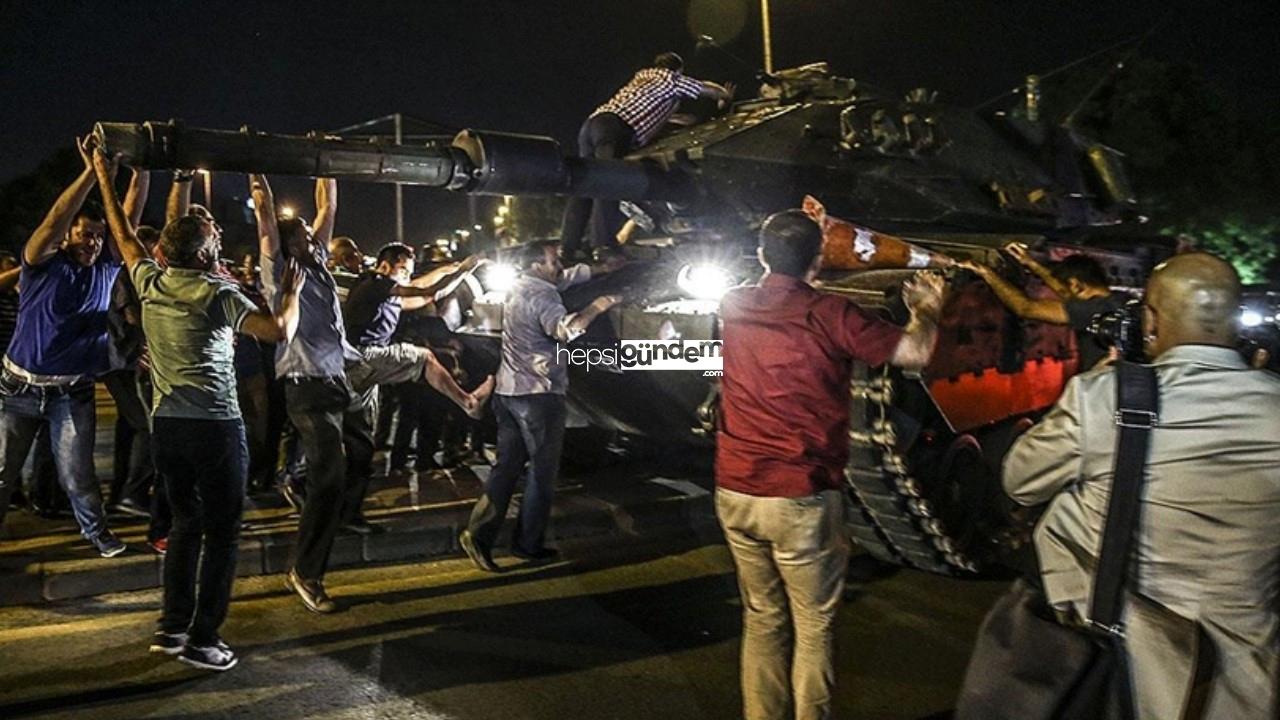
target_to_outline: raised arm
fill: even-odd
[[[912,370],[922,370],[931,359],[937,338],[937,325],[943,303],[945,285],[941,277],[934,273],[919,273],[904,285],[903,298],[912,316],[890,359],[890,364]]]
[[[149,257],[146,249],[138,239],[122,207],[114,187],[113,180],[120,157],[110,158],[100,149],[95,149],[93,157],[93,165],[102,197],[109,228],[112,248],[113,252],[123,261],[127,269],[131,271],[137,263]]]
[[[259,310],[246,316],[240,327],[240,332],[269,343],[290,342],[296,333],[299,319],[299,293],[305,282],[305,277],[295,260],[289,258],[286,263],[281,279],[281,299],[279,312],[273,313]]]
[[[141,220],[149,194],[150,172],[144,169],[130,168],[131,176],[124,202],[124,211],[131,227],[135,229],[141,224]]]
[[[327,247],[333,235],[337,209],[338,197],[337,180],[330,178],[317,178],[315,190],[315,202],[317,211],[313,229],[313,236],[316,242],[322,246]]]
[[[1065,299],[1069,297],[1070,291],[1068,285],[1055,276],[1049,269],[1030,256],[1026,244],[1013,242],[1006,245],[1005,251],[1018,262],[1034,274],[1053,292],[1060,298]]]
[[[1062,325],[1069,323],[1065,304],[1059,299],[1044,298],[1040,299],[1031,298],[988,266],[971,262],[961,262],[960,266],[973,272],[983,279],[1000,301],[1011,311],[1020,318]]]
[[[167,224],[187,214],[190,203],[190,199],[193,177],[193,173],[188,170],[175,170],[169,194],[167,198],[165,222]]]
[[[279,256],[280,244],[273,194],[266,176],[259,174],[251,174],[249,178],[251,195],[254,202],[254,210],[258,231],[260,257],[265,258],[275,258]]]
[[[93,166],[93,149],[91,136],[77,139],[77,148],[84,164],[83,170],[58,198],[42,222],[36,229],[25,245],[23,251],[24,260],[29,265],[37,265],[51,258],[57,251],[63,239],[97,179]]]
[[[16,289],[20,281],[21,269],[21,265],[6,271],[0,272],[0,292],[8,292]]]
[[[568,342],[584,333],[589,326],[597,317],[622,301],[622,297],[618,295],[605,295],[597,298],[584,309],[574,314],[567,316],[561,326],[564,330],[556,335],[564,342]]]
[[[402,310],[407,311],[418,310],[431,304],[442,291],[450,287],[462,275],[475,269],[481,260],[481,256],[473,255],[461,261],[440,266],[412,279],[407,285],[399,285],[392,289],[392,295],[400,297]]]

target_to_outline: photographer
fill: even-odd
[[[1079,361],[1077,368],[1080,373],[1091,368],[1109,354],[1109,344],[1089,332],[1089,324],[1097,314],[1119,309],[1128,298],[1125,294],[1110,290],[1106,273],[1097,261],[1085,255],[1070,255],[1050,269],[1029,256],[1025,245],[1012,243],[1005,247],[1006,252],[1040,279],[1058,297],[1054,298],[1033,298],[1001,276],[992,267],[972,262],[959,263],[982,278],[1006,307],[1020,318],[1071,327],[1075,334]]]

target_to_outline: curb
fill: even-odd
[[[163,558],[152,554],[135,552],[115,559],[93,558],[43,561],[35,557],[9,556],[0,558],[0,607],[35,604],[162,587],[163,581]],[[616,535],[635,536],[677,529],[702,529],[717,525],[710,495],[651,498],[631,503],[614,501],[586,494],[568,493],[556,499],[552,514],[550,539],[559,540]],[[333,569],[375,563],[413,562],[462,554],[456,539],[471,512],[469,505],[418,512],[383,523],[386,533],[366,536],[340,533],[335,542],[329,565]],[[236,573],[238,577],[281,574],[289,569],[295,530],[286,533],[241,538]],[[504,545],[509,526],[498,544]]]

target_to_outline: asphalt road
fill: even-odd
[[[717,536],[710,532],[638,542],[614,538],[565,546],[565,560],[552,566],[518,568],[498,576],[478,573],[464,560],[366,568],[330,574],[329,590],[346,608],[332,617],[312,615],[282,589],[280,575],[240,579],[223,637],[243,656],[240,666],[225,674],[205,674],[146,652],[160,602],[157,590],[29,607],[0,608],[0,718],[249,718],[481,720],[592,718],[740,718],[737,677],[740,619],[731,558]],[[1004,583],[955,580],[905,571],[851,590],[839,622],[837,717],[873,720],[941,718],[951,706],[978,623]]]

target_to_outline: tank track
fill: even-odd
[[[899,450],[894,425],[888,417],[894,390],[888,367],[873,369],[857,364],[850,387],[850,456],[844,474],[854,507],[847,520],[853,539],[868,552],[879,559],[939,574],[965,575],[977,572],[980,565],[949,532],[914,477],[907,460]]]

